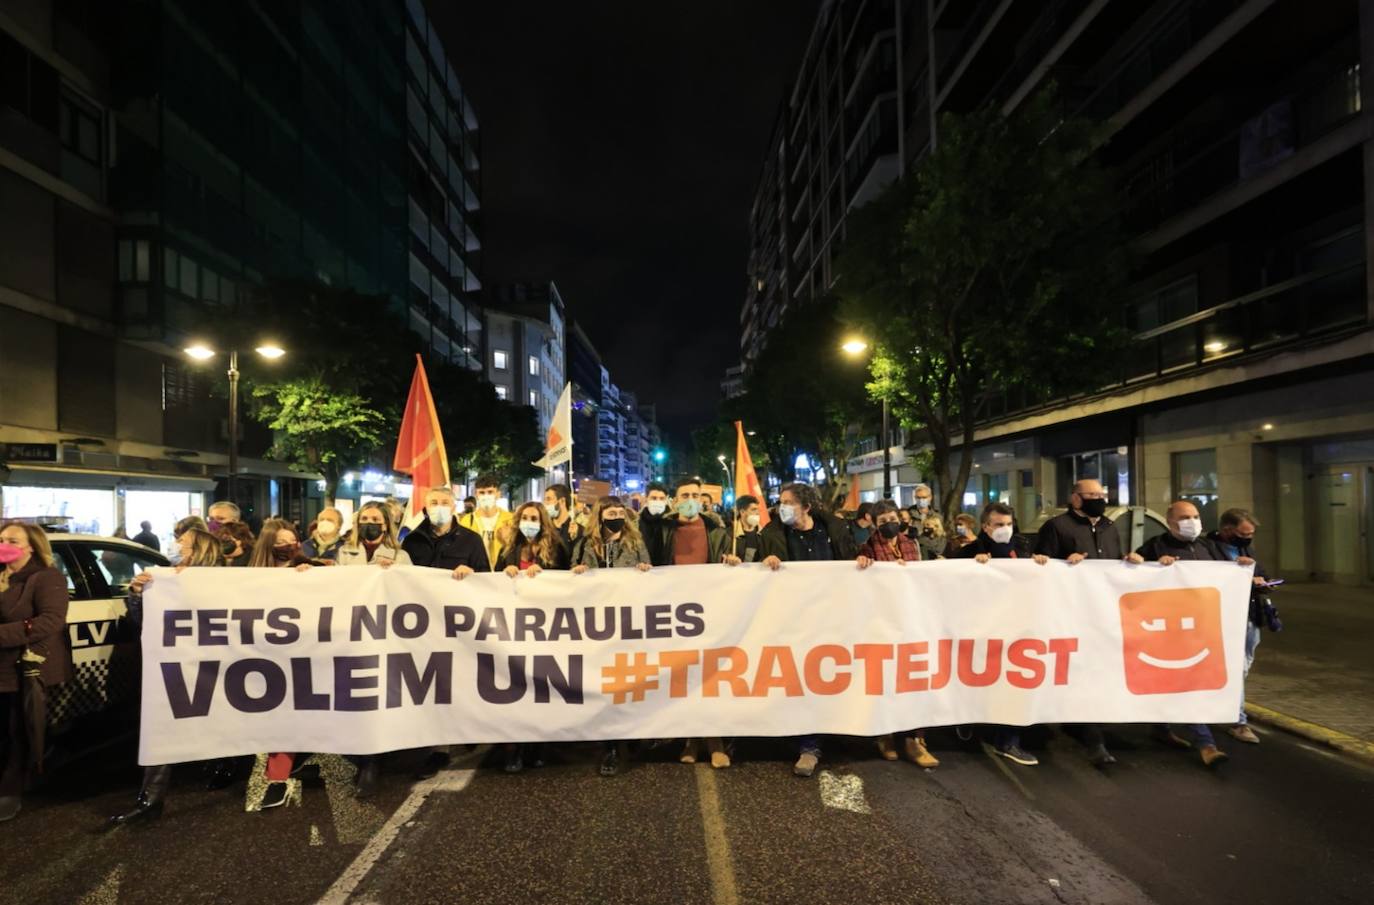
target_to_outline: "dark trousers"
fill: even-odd
[[[30,756],[27,735],[23,717],[23,708],[20,692],[0,692],[0,724],[6,728],[0,753],[0,797],[19,797],[22,793],[27,772],[27,766]]]

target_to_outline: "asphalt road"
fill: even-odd
[[[245,786],[205,792],[196,766],[179,767],[164,817],[149,825],[102,832],[104,818],[131,803],[140,776],[127,746],[115,745],[67,764],[27,798],[23,814],[1,830],[0,901],[19,903],[337,902],[420,903],[1076,903],[1374,903],[1374,768],[1272,730],[1258,748],[1225,742],[1233,760],[1209,773],[1189,754],[1155,745],[1140,726],[1108,735],[1122,762],[1104,775],[1086,764],[1076,741],[1058,732],[1034,732],[1026,741],[1043,759],[1037,768],[1018,767],[941,732],[931,738],[943,766],[933,772],[879,760],[867,742],[833,739],[819,775],[808,781],[790,775],[791,748],[774,740],[741,743],[737,765],[725,771],[679,765],[667,745],[644,753],[612,780],[596,776],[597,745],[559,746],[545,767],[507,776],[493,751],[465,753],[434,780],[413,785],[407,778],[414,756],[393,755],[378,796],[365,804],[352,799],[350,765],[330,756],[305,784],[300,806],[245,814]]]

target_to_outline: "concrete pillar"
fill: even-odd
[[[1275,505],[1276,516],[1270,528],[1278,537],[1278,570],[1285,575],[1301,576],[1311,570],[1308,547],[1309,530],[1307,508],[1308,483],[1302,446],[1294,444],[1279,446],[1275,452]]]

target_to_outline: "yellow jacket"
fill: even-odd
[[[498,563],[505,549],[509,544],[515,529],[513,512],[502,509],[497,510],[494,534],[489,536],[485,533],[480,509],[459,516],[458,524],[475,532],[481,537],[486,550],[492,571],[498,571]]]

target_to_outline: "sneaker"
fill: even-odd
[[[4,796],[0,798],[0,822],[8,821],[16,817],[20,813],[22,802],[20,796]]]
[[[1089,749],[1088,754],[1088,759],[1090,764],[1099,768],[1118,763],[1116,759],[1103,744],[1099,744]]]
[[[794,775],[806,778],[812,776],[818,764],[819,760],[818,755],[813,752],[803,752],[795,763],[793,769]]]
[[[1229,756],[1214,745],[1205,745],[1200,748],[1201,759],[1204,765],[1209,768],[1214,768],[1229,759]]]
[[[617,775],[619,768],[619,759],[618,748],[614,747],[606,750],[600,765],[599,772],[602,777],[609,777]]]
[[[521,772],[524,767],[522,755],[517,745],[513,750],[507,752],[504,765],[504,771],[512,774]]]
[[[891,736],[881,736],[876,741],[876,746],[878,751],[884,760],[890,761],[894,761],[898,759],[898,754],[896,750]]]
[[[922,768],[932,769],[939,766],[939,760],[929,753],[923,739],[912,737],[904,740],[904,753],[906,758]]]
[[[1038,758],[1016,745],[1006,745],[997,749],[997,753],[1001,756],[1014,762],[1026,766],[1033,766],[1039,764]]]
[[[1251,744],[1260,744],[1260,739],[1256,733],[1246,724],[1238,724],[1228,728],[1228,733],[1234,738],[1240,741]]]
[[[689,765],[695,764],[697,759],[696,754],[697,745],[695,739],[689,739],[686,742],[679,758],[680,763]]]
[[[268,782],[260,807],[263,811],[286,804],[288,795],[288,783],[284,781]]]
[[[430,752],[414,774],[414,779],[423,780],[434,777],[440,771],[448,766],[451,760],[451,756],[448,752],[435,750]]]
[[[706,740],[706,744],[710,754],[710,759],[712,767],[716,769],[721,769],[731,767],[731,758],[721,738],[711,738]]]

